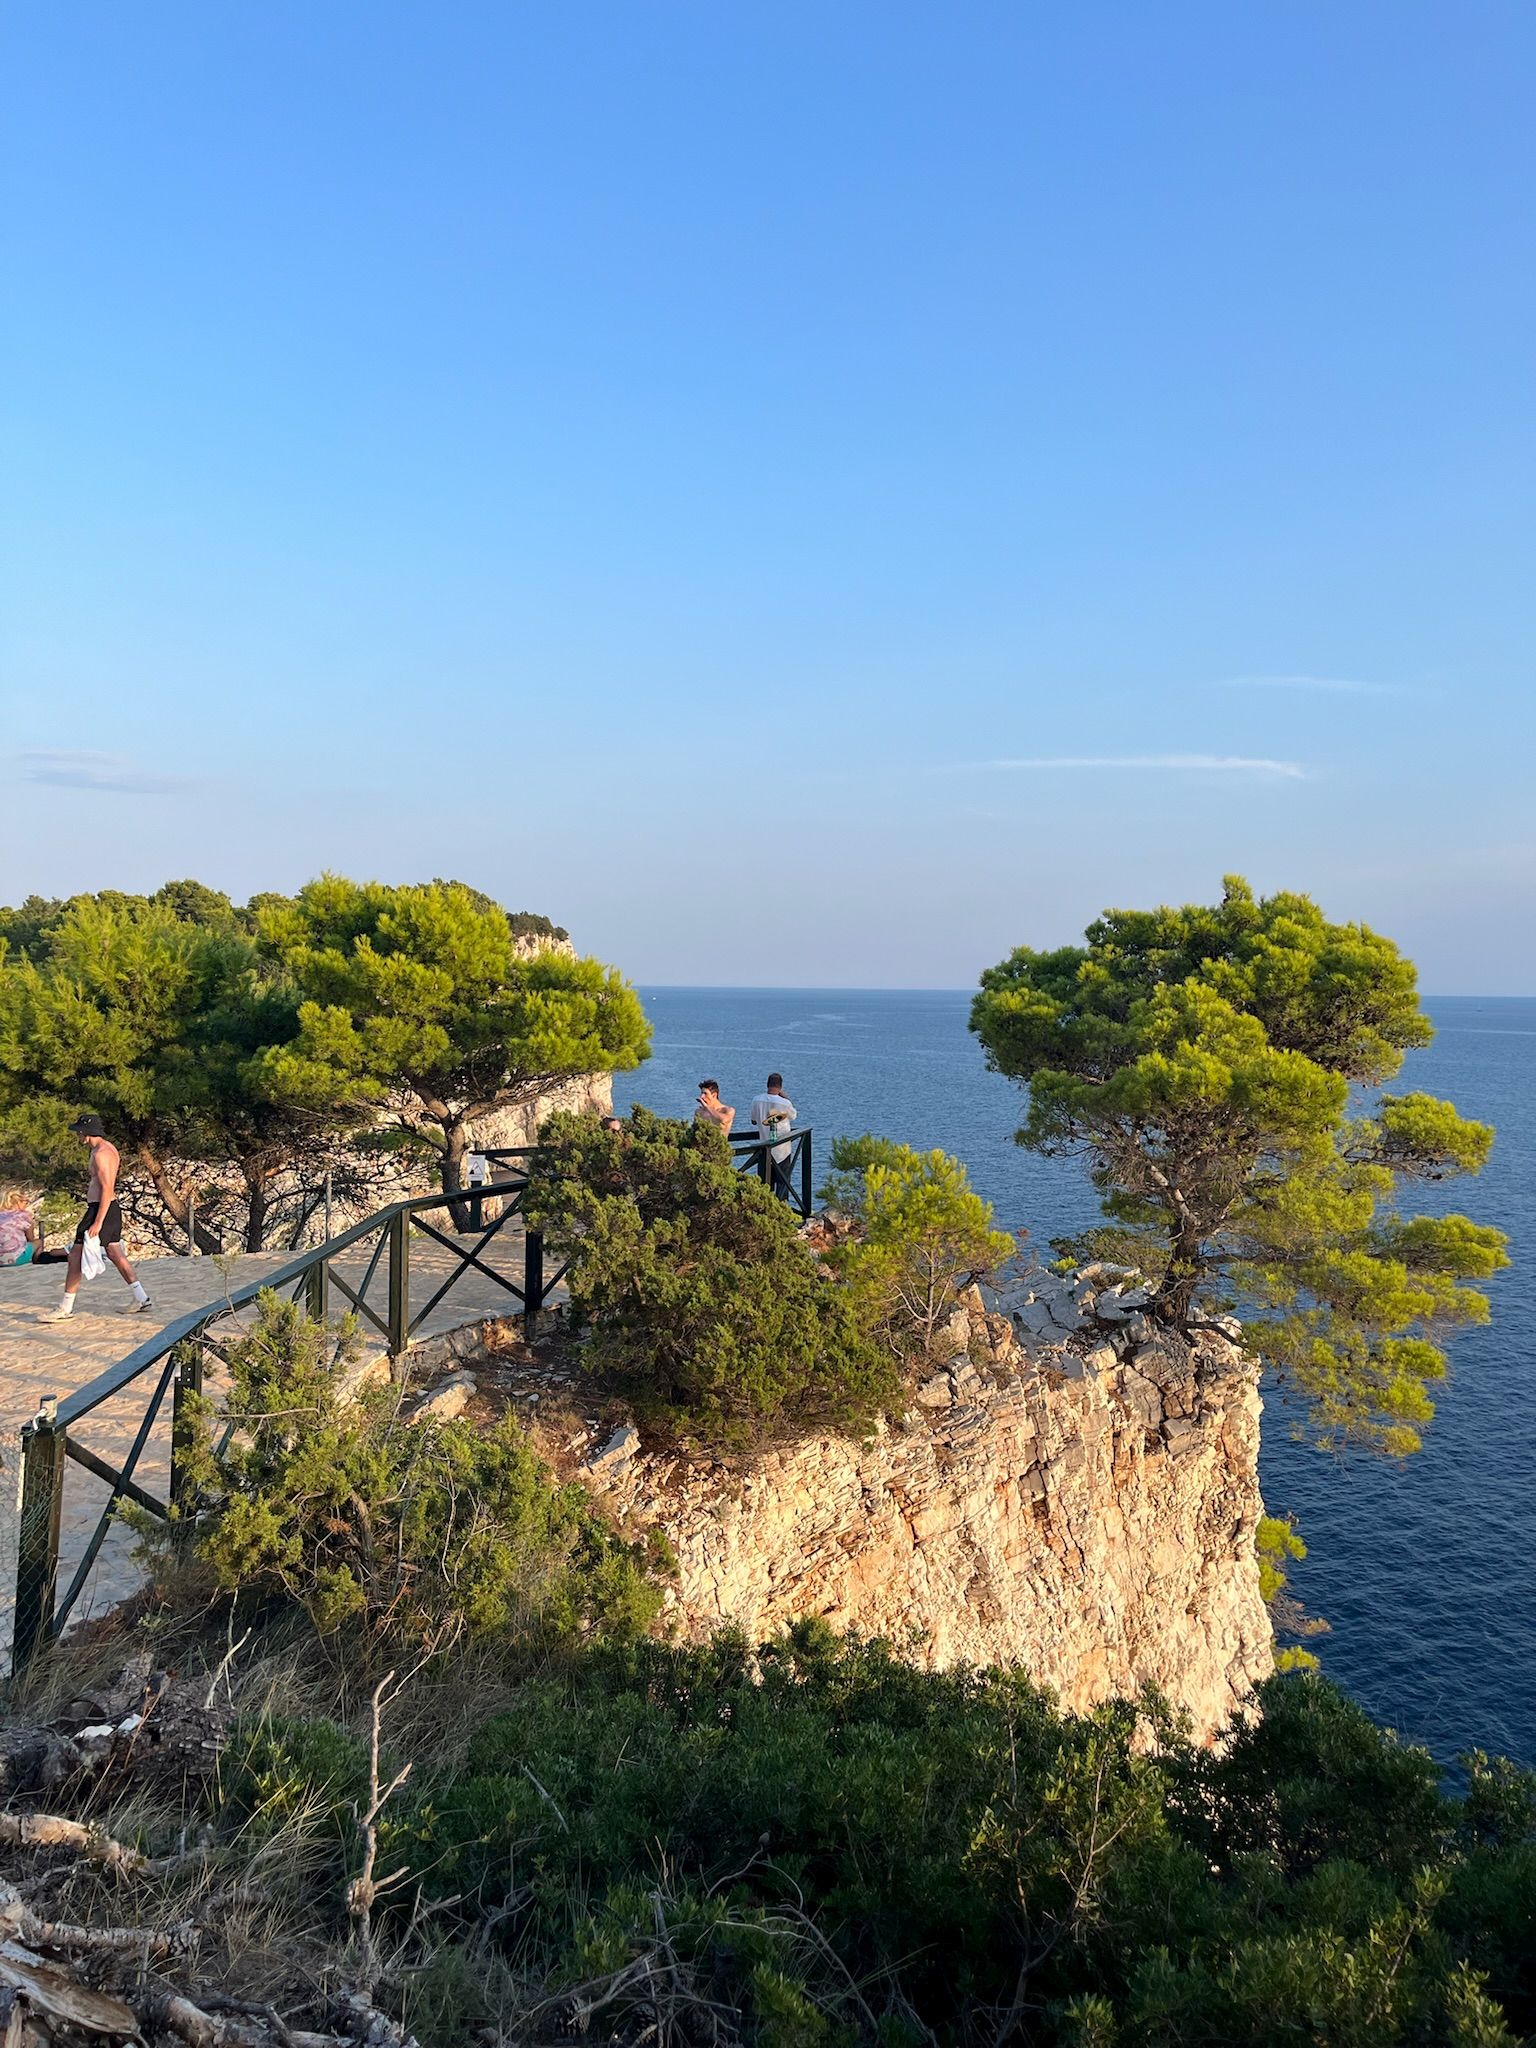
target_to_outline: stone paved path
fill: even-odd
[[[181,1316],[203,1308],[287,1262],[289,1253],[222,1258],[142,1258],[135,1263],[154,1305],[148,1313],[130,1313],[128,1291],[114,1270],[81,1287],[75,1315],[61,1323],[48,1320],[62,1293],[63,1267],[0,1269],[0,1676],[7,1669],[15,1577],[15,1546],[20,1477],[19,1432],[46,1396],[66,1397]],[[156,1382],[158,1368],[93,1411],[74,1432],[85,1446],[117,1465],[129,1448]],[[419,1340],[488,1316],[517,1312],[517,1302],[493,1280],[472,1270],[463,1273],[417,1334]],[[107,1486],[70,1461],[66,1473],[59,1584],[63,1592],[107,1498]],[[115,1526],[104,1545],[75,1616],[82,1619],[124,1597],[140,1579],[129,1531]],[[420,1311],[455,1262],[451,1253],[418,1235],[411,1245],[412,1312]],[[168,1398],[134,1475],[150,1492],[163,1499],[168,1482],[170,1406]],[[493,1269],[521,1282],[524,1239],[513,1222],[480,1254]],[[373,1246],[367,1241],[358,1256],[344,1256],[335,1269],[357,1287]],[[387,1253],[370,1284],[369,1303],[382,1315],[387,1301]],[[339,1290],[332,1290],[335,1311],[346,1307]]]

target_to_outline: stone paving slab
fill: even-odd
[[[47,1397],[65,1398],[183,1315],[209,1306],[289,1261],[289,1252],[221,1258],[165,1257],[134,1262],[154,1304],[150,1312],[131,1313],[129,1293],[114,1269],[81,1287],[74,1315],[60,1323],[49,1319],[63,1292],[63,1266],[0,1269],[0,1675],[8,1667],[20,1482],[19,1432]],[[116,1465],[123,1462],[159,1376],[157,1367],[92,1412],[73,1433],[82,1444]],[[465,1271],[417,1332],[417,1341],[492,1315],[517,1313],[518,1301],[486,1274]],[[105,1485],[71,1461],[67,1466],[61,1536],[60,1591],[66,1586],[109,1494]],[[72,1621],[103,1610],[131,1592],[141,1578],[129,1530],[115,1525],[107,1538]],[[411,1243],[412,1312],[419,1312],[455,1263],[452,1253],[417,1234]],[[167,1398],[134,1475],[147,1490],[163,1499],[168,1485],[171,1405]],[[521,1283],[523,1232],[511,1222],[480,1254],[487,1266]],[[332,1268],[359,1287],[374,1245],[371,1239]],[[370,1284],[368,1303],[382,1316],[387,1309],[387,1251]],[[331,1290],[334,1312],[347,1306],[338,1289]],[[365,1321],[364,1342],[372,1349],[379,1341]]]

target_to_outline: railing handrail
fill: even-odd
[[[796,1124],[776,1137],[765,1137],[754,1127],[733,1131],[727,1134],[731,1146],[753,1145],[758,1146],[788,1142],[793,1138],[812,1136],[813,1126]],[[540,1155],[546,1148],[537,1145],[516,1147],[479,1146],[469,1148],[488,1160],[499,1161]]]
[[[65,1429],[125,1388],[162,1359],[177,1344],[201,1330],[214,1315],[232,1313],[254,1301],[263,1291],[287,1286],[381,1228],[386,1228],[393,1217],[521,1192],[525,1181],[502,1180],[464,1188],[451,1194],[442,1191],[397,1200],[265,1274],[184,1313],[82,1387],[58,1400],[55,1419]],[[775,1138],[764,1137],[754,1129],[726,1134],[734,1151],[761,1150],[812,1136],[812,1127],[797,1125]],[[535,1146],[479,1148],[487,1158],[499,1161],[537,1156],[544,1148]]]
[[[212,1317],[245,1307],[263,1292],[289,1285],[404,1213],[443,1208],[455,1203],[522,1192],[525,1181],[503,1181],[449,1194],[443,1192],[398,1200],[281,1266],[178,1317],[86,1385],[58,1401],[55,1418],[58,1427],[67,1428],[137,1379],[179,1344],[205,1327]]]
[[[391,1359],[401,1358],[444,1296],[472,1270],[495,1282],[517,1300],[528,1333],[565,1275],[570,1260],[547,1276],[542,1233],[524,1228],[522,1286],[485,1263],[481,1253],[521,1211],[531,1176],[514,1168],[511,1175],[481,1185],[400,1198],[315,1246],[177,1317],[85,1385],[62,1398],[50,1397],[21,1431],[21,1487],[12,1643],[13,1669],[19,1669],[41,1643],[58,1638],[86,1586],[122,1499],[169,1520],[187,1486],[175,1447],[186,1400],[202,1392],[202,1349],[212,1328],[268,1291],[290,1289],[323,1324],[333,1288],[385,1337]],[[756,1131],[730,1135],[736,1160],[803,1216],[810,1215],[812,1162],[810,1126],[767,1138]],[[70,1439],[72,1426],[158,1367],[160,1374],[120,1467]],[[82,1467],[111,1490],[61,1603],[57,1588],[66,1461]],[[430,1223],[416,1219],[414,1229],[456,1254],[458,1262],[412,1317],[410,1297],[410,1250],[414,1218],[460,1204],[468,1213],[471,1243],[467,1249]],[[162,1503],[140,1485],[133,1474],[167,1396],[172,1401],[173,1433],[168,1499]],[[333,1267],[339,1255],[371,1238],[378,1239],[356,1288]],[[389,1294],[387,1322],[366,1299],[386,1250]],[[547,1148],[485,1148],[492,1160],[535,1157]],[[487,1226],[483,1204],[510,1197]]]

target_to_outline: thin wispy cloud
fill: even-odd
[[[1414,686],[1397,683],[1353,678],[1324,677],[1299,674],[1295,675],[1262,675],[1242,676],[1223,679],[1219,687],[1233,689],[1271,689],[1352,695],[1395,696],[1415,693]]]
[[[193,787],[189,779],[147,769],[129,759],[105,753],[83,750],[33,750],[20,753],[21,779],[32,784],[127,795],[167,795]]]
[[[1307,770],[1298,762],[1270,758],[1205,754],[1150,754],[1146,755],[1029,757],[995,759],[979,765],[989,769],[1039,772],[1078,771],[1193,772],[1203,774],[1256,775],[1288,779],[1305,779]]]

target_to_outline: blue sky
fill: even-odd
[[[195,874],[241,895],[331,868],[404,880],[451,873],[554,917],[642,981],[960,986],[1016,943],[1062,943],[1102,905],[1210,895],[1232,869],[1398,936],[1434,992],[1536,991],[1536,574],[1535,12],[1523,4],[1135,5],[686,4],[48,5],[16,0],[5,27],[2,403],[3,898]]]

